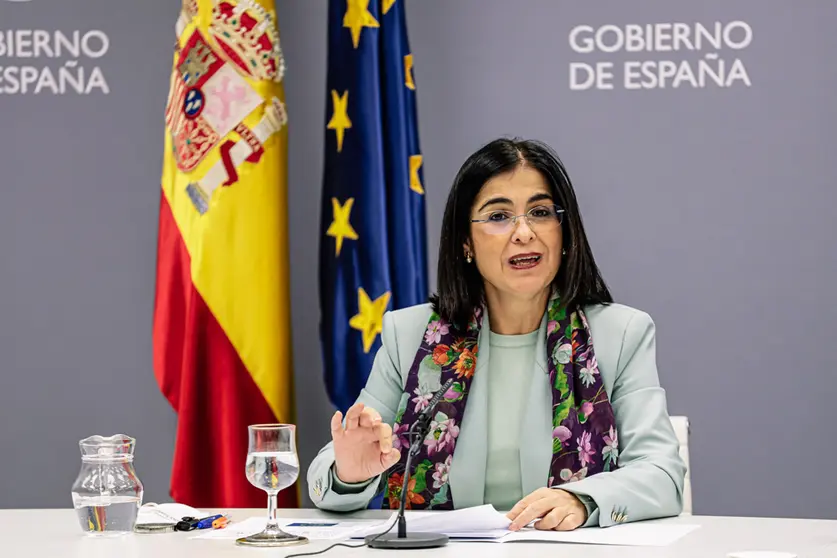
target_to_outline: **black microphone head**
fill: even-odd
[[[435,407],[454,382],[454,378],[450,378],[434,395],[429,402],[426,409],[431,410]]]
[[[436,406],[444,395],[450,388],[454,382],[454,378],[450,378],[433,396],[429,401],[426,407],[421,410],[417,416],[410,429],[408,434],[412,440],[412,436],[419,436],[419,440],[425,437],[429,428],[434,411]]]

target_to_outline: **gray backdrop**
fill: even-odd
[[[574,181],[595,253],[618,300],[649,312],[657,323],[659,369],[672,412],[692,418],[692,474],[696,514],[837,518],[837,483],[831,474],[837,458],[834,436],[837,356],[833,350],[837,319],[832,287],[837,281],[835,168],[837,37],[832,31],[837,4],[817,0],[589,1],[409,0],[408,18],[415,61],[429,215],[430,261],[435,262],[443,202],[457,168],[471,151],[499,134],[542,138],[558,149]],[[151,320],[164,107],[178,1],[36,0],[21,4],[0,0],[0,29],[103,30],[111,40],[106,55],[79,65],[102,68],[110,93],[0,95],[2,194],[0,205],[0,378],[0,507],[65,507],[79,463],[76,440],[93,433],[125,432],[138,437],[137,466],[150,500],[166,500],[176,418],[158,391],[151,368]],[[317,243],[325,101],[326,0],[284,0],[277,7],[288,68],[286,83],[290,122],[290,178],[293,327],[301,458],[306,465],[328,437],[329,406],[323,391],[317,334]],[[736,20],[728,38],[734,44],[753,31],[747,48],[658,51],[672,43],[664,37],[648,51],[574,52],[568,38],[573,27],[665,23],[724,25]],[[722,88],[713,83],[649,89],[624,87],[625,62],[699,73],[724,61],[727,74],[737,58],[748,76]],[[570,90],[570,63],[612,63],[613,89]],[[65,60],[0,58],[0,66],[60,67]],[[605,48],[614,45],[615,31],[606,27],[601,36]]]

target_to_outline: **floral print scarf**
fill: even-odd
[[[458,330],[434,312],[431,316],[421,344],[408,375],[393,427],[393,445],[401,450],[401,460],[386,473],[382,509],[398,509],[409,445],[407,434],[420,411],[426,407],[433,396],[451,377],[455,380],[436,406],[429,433],[424,440],[419,452],[412,460],[406,505],[408,509],[450,510],[455,507],[448,482],[452,460],[477,362],[478,342],[483,310],[479,309],[464,331]],[[587,319],[581,309],[570,312],[560,307],[559,298],[553,297],[547,309],[547,363],[552,395],[552,456],[549,477],[544,480],[546,486],[553,487],[617,468],[618,443],[614,414],[599,373]]]

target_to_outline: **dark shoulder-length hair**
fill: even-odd
[[[443,220],[438,258],[437,291],[430,299],[434,309],[443,319],[461,326],[467,324],[477,308],[485,303],[484,281],[475,264],[465,261],[464,247],[471,237],[471,210],[478,193],[487,181],[498,175],[525,165],[540,172],[546,180],[555,203],[565,210],[562,226],[564,255],[553,283],[559,294],[562,305],[571,310],[590,304],[607,304],[614,301],[595,262],[583,225],[576,197],[570,179],[560,159],[549,146],[540,141],[502,138],[486,144],[466,160],[457,174],[447,200]]]

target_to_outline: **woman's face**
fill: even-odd
[[[557,273],[561,261],[562,245],[562,231],[558,218],[548,218],[554,203],[547,182],[539,172],[523,165],[512,171],[494,177],[485,184],[477,196],[471,210],[471,219],[488,219],[488,222],[471,223],[471,245],[464,248],[472,254],[473,261],[485,281],[485,287],[488,292],[526,297],[540,295],[549,287]],[[537,207],[531,220],[521,217],[513,225],[509,217],[526,213]]]

